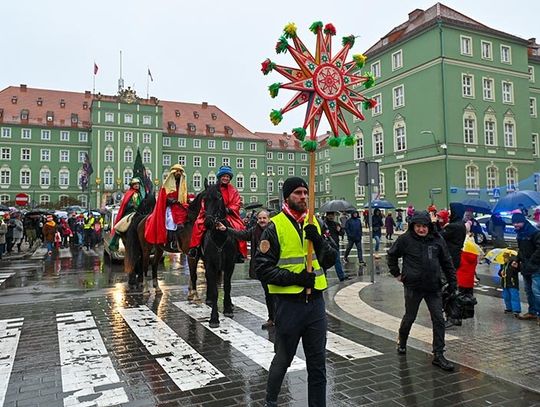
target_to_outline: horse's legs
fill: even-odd
[[[231,280],[235,265],[234,260],[230,264],[226,264],[224,271],[224,279],[223,283],[224,293],[224,315],[227,317],[232,318],[233,316],[234,307],[232,303],[231,294]],[[233,257],[236,259],[236,256]]]
[[[188,256],[188,262],[190,277],[189,283],[188,300],[195,301],[200,300],[197,292],[197,271],[198,259],[192,258]]]
[[[160,247],[156,246],[156,248],[154,258],[152,262],[152,277],[153,287],[155,290],[156,294],[160,294],[162,292],[159,286],[157,276],[157,271],[159,263],[160,262],[163,255],[163,251]]]
[[[211,304],[211,314],[209,324],[210,327],[213,328],[219,327],[218,304],[218,295],[217,278],[217,273],[214,267],[209,267],[205,264],[206,271],[207,289],[207,304],[210,298]]]

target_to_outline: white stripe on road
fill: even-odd
[[[200,388],[217,379],[225,376],[179,336],[146,306],[141,306],[137,308],[120,308],[119,311],[126,322],[152,355],[165,355],[155,358],[179,388],[183,391]]]
[[[358,282],[341,289],[335,296],[335,303],[342,309],[355,317],[390,331],[397,333],[402,319],[390,315],[374,308],[366,303],[360,298],[359,293],[361,290],[372,283],[364,282]],[[432,343],[433,334],[432,329],[414,323],[409,336],[428,343]],[[445,340],[454,340],[459,339],[459,337],[446,333]]]
[[[229,318],[227,318],[220,314],[220,326],[216,329],[210,328],[208,322],[202,322],[208,320],[211,310],[207,305],[203,304],[199,305],[186,302],[181,302],[172,303],[191,317],[195,319],[217,336],[226,342],[230,342],[233,347],[251,359],[256,363],[268,371],[274,355],[274,344]],[[305,369],[306,366],[304,361],[295,356],[288,370],[295,371]]]
[[[41,259],[45,256],[47,255],[47,248],[40,247],[32,254],[31,258],[34,259]]]
[[[70,248],[59,248],[58,253],[58,258],[73,258]]]
[[[353,360],[381,355],[382,353],[357,343],[332,332],[328,331],[327,334],[327,342],[326,349],[349,360]],[[267,318],[267,310],[266,305],[247,296],[241,296],[239,297],[234,297],[233,300],[234,304],[242,308],[250,313],[263,319]]]
[[[8,279],[12,276],[16,274],[14,273],[0,273],[0,286]]]
[[[112,363],[90,311],[81,311],[77,312],[56,314],[61,364],[62,385],[64,393],[70,393],[64,399],[64,407],[73,406],[85,407],[97,406],[101,407],[117,405],[128,402],[128,398]]]
[[[17,319],[0,320],[0,406],[3,406],[15,357],[20,337],[22,325],[23,325],[23,318],[15,318]]]

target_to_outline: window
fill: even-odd
[[[133,122],[133,115],[131,114],[125,114],[124,117],[124,122],[130,124],[134,123]]]
[[[499,185],[498,178],[498,170],[496,166],[492,165],[491,165],[486,168],[486,186],[488,190],[492,190],[498,186]]]
[[[284,158],[284,153],[280,152],[278,152],[277,157],[278,160],[283,160]]]
[[[63,169],[59,171],[59,186],[62,188],[67,188],[69,185],[69,174],[70,176],[69,170],[65,169]]]
[[[179,138],[178,141],[178,147],[183,148],[187,147],[186,146],[186,139],[184,138]]]
[[[179,155],[178,158],[178,164],[181,164],[179,165],[185,166],[186,164],[186,156],[184,155]]]
[[[241,169],[244,168],[244,162],[243,158],[236,158],[236,167],[237,169]]]
[[[105,122],[114,122],[114,114],[111,112],[106,112],[105,115]]]
[[[539,147],[540,149],[539,142],[539,135],[537,134],[532,134],[532,143],[533,155],[534,157],[538,157],[540,154],[540,152]]]
[[[0,194],[0,203],[6,205],[10,200],[10,195],[6,194],[2,194],[1,196]]]
[[[273,152],[267,152],[266,157],[268,158],[266,159],[272,160],[273,158]]]
[[[222,149],[225,150],[229,150],[230,148],[230,142],[228,141],[222,141]]]
[[[502,83],[502,99],[503,103],[513,103],[513,83],[504,81]]]
[[[272,165],[268,165],[266,168],[267,174],[268,176],[272,176],[275,175],[274,172],[273,167]]]
[[[274,191],[274,181],[270,179],[267,182],[267,192],[269,193],[273,193]]]
[[[250,144],[250,151],[252,152],[256,152],[257,150],[257,144],[253,142],[251,143]]]
[[[147,144],[151,144],[152,140],[151,135],[150,133],[143,133],[143,143]]]
[[[483,86],[483,99],[485,100],[494,101],[494,80],[490,78],[483,78],[482,82]]]
[[[482,59],[491,60],[493,59],[492,50],[492,43],[487,41],[481,41],[481,46],[482,56],[481,54]]]
[[[244,143],[242,142],[236,142],[236,150],[238,151],[242,151],[244,148]]]
[[[201,157],[199,156],[193,156],[193,167],[201,167]]]
[[[163,137],[162,141],[163,147],[171,147],[171,138],[169,137]]]
[[[278,166],[277,169],[277,174],[281,176],[282,175],[284,175],[284,167],[282,166]]]
[[[395,176],[395,186],[396,194],[407,194],[408,192],[408,177],[407,170],[401,169],[396,171]]]
[[[50,175],[50,171],[47,169],[41,169],[40,172],[40,186],[45,187],[51,186],[50,185],[50,179],[51,179]]]
[[[371,65],[371,71],[375,79],[381,77],[381,66],[380,61],[377,61],[372,64]]]
[[[535,74],[534,67],[532,66],[528,66],[529,81],[531,82],[535,82]]]
[[[50,150],[48,149],[41,149],[40,152],[40,161],[49,162],[50,160]]]
[[[114,157],[114,151],[112,147],[108,146],[109,147],[105,148],[104,155],[104,161],[107,162],[112,162]]]
[[[294,161],[294,153],[288,153],[287,156],[289,158],[286,158],[290,161]]]
[[[467,190],[478,190],[479,188],[479,171],[477,166],[475,165],[470,164],[465,167],[465,185]]]
[[[393,88],[393,108],[395,109],[404,106],[405,102],[404,101],[404,87],[405,86],[401,85],[400,86]]]
[[[257,175],[253,174],[250,177],[250,187],[253,191],[254,190],[258,188],[258,179]]]
[[[222,165],[226,166],[230,166],[230,158],[228,157],[223,157],[222,160]]]
[[[41,140],[46,141],[50,141],[51,137],[51,133],[50,130],[41,130]]]
[[[378,95],[374,95],[373,98],[375,100],[376,104],[374,108],[372,110],[372,116],[374,116],[378,115],[382,113],[382,95],[380,94],[376,94]]]
[[[360,131],[355,134],[356,138],[356,142],[354,152],[354,158],[355,160],[359,160],[364,158],[364,144],[363,133]]]
[[[378,189],[379,187],[378,193],[380,196],[384,196],[385,194],[385,178],[384,173],[380,172],[379,173],[379,180]]]
[[[511,47],[506,45],[502,45],[502,43],[500,48],[501,52],[501,62],[510,64],[512,63],[511,52]]]
[[[214,184],[218,181],[217,180],[216,176],[214,172],[212,172],[208,174],[208,183],[210,184]]]
[[[476,136],[475,134],[476,122],[475,118],[470,115],[469,116],[464,118],[464,143],[467,144],[476,144]]]
[[[193,175],[193,188],[197,191],[201,189],[201,176],[198,172]]]
[[[131,132],[124,132],[124,142],[127,143],[132,143],[133,141],[133,133]]]
[[[327,178],[326,177],[324,186],[324,190],[326,193],[330,192],[330,180],[331,179]]]
[[[0,169],[0,185],[10,185],[11,183],[11,171],[9,168],[5,168],[5,167]]]
[[[307,154],[305,153],[301,153],[300,159],[302,160],[300,161],[307,161]]]
[[[484,121],[484,141],[486,146],[496,146],[496,123],[494,119],[490,117]]]
[[[301,167],[301,176],[307,176],[308,174],[308,168],[306,167]]]
[[[11,128],[4,128],[6,127],[2,128],[2,133],[1,131],[2,138],[11,138]]]
[[[104,171],[104,188],[108,190],[112,189],[113,188],[114,178],[114,172],[113,170],[109,168]]]
[[[69,131],[61,131],[60,134],[60,141],[68,142],[69,140]]]
[[[31,129],[22,129],[21,138],[24,139],[31,139]]]
[[[474,98],[474,79],[473,75],[466,74],[462,74],[462,95],[463,97]]]
[[[208,149],[215,149],[215,140],[208,140]]]
[[[200,149],[201,147],[201,140],[199,139],[194,139],[193,142],[193,148],[195,148]]]
[[[76,162],[80,163],[83,163],[85,159],[85,156],[86,152],[84,151],[79,151],[77,152],[78,157],[78,161]]]
[[[130,146],[124,149],[124,162],[128,162],[129,163],[133,162],[133,151]]]
[[[515,129],[515,125],[513,122],[507,121],[504,124],[504,143],[505,147],[516,147]]]
[[[166,166],[170,166],[171,164],[171,155],[169,154],[164,154],[162,160],[163,165]]]
[[[250,159],[250,169],[257,169],[257,159]]]
[[[288,169],[288,175],[290,176],[294,176],[295,170],[294,172],[294,168],[293,166],[289,166]]]
[[[0,158],[3,160],[11,160],[11,148],[7,147],[2,147],[0,151],[1,151],[1,153]]]
[[[48,195],[40,195],[39,198],[39,205],[42,206],[48,207],[50,202],[50,196]]]
[[[402,55],[402,50],[400,50],[392,54],[392,70],[396,70],[402,67],[403,66]]]
[[[242,190],[244,189],[244,176],[241,174],[239,174],[236,179],[236,185],[237,189]]]
[[[69,162],[69,150],[60,150],[59,154],[59,158],[60,162]]]
[[[208,167],[211,168],[215,168],[216,166],[216,158],[214,157],[208,157]]]
[[[471,37],[464,36],[460,36],[461,46],[461,53],[462,55],[471,56],[473,55],[472,41]]]
[[[78,137],[79,138],[79,142],[88,142],[88,133],[86,132],[79,132]]]
[[[20,174],[20,185],[23,186],[29,187],[31,184],[31,172],[30,170],[25,168],[26,169],[21,169]]]
[[[375,130],[372,136],[373,136],[373,155],[375,156],[384,154],[384,147],[383,134],[381,129],[376,129],[378,130]]]
[[[530,116],[533,117],[537,117],[537,107],[536,98],[532,97],[529,98]]]
[[[108,130],[106,131],[105,132],[105,142],[113,142],[114,140],[114,135],[113,131]]]
[[[395,146],[394,144],[395,151],[405,151],[407,147],[406,146],[406,135],[405,128],[403,124],[404,123],[401,123],[396,125],[394,129],[394,138]]]
[[[151,116],[145,115],[143,117],[143,125],[151,125]]]
[[[511,166],[506,168],[506,185],[507,191],[515,191],[517,186],[518,180],[518,175],[517,170],[515,167]]]

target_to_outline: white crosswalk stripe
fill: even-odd
[[[179,308],[191,317],[203,324],[203,326],[225,341],[230,342],[233,347],[251,359],[265,369],[269,370],[274,354],[274,347],[273,343],[256,334],[235,321],[220,314],[220,327],[215,329],[210,328],[208,322],[202,322],[208,319],[211,309],[207,305],[203,304],[199,305],[186,302],[174,302],[173,304]],[[305,369],[305,362],[295,356],[288,371],[295,371]]]
[[[16,274],[14,273],[0,273],[0,286],[2,286],[4,282],[12,276]]]
[[[97,406],[101,407],[112,406],[128,402],[128,397],[113,366],[99,332],[90,311],[80,311],[78,312],[57,314],[57,324],[61,364],[62,386],[64,393],[70,393],[64,399],[64,407],[75,406],[83,407]]]
[[[382,353],[362,345],[329,331],[327,333],[327,344],[326,349],[349,360],[353,360],[381,355]],[[233,297],[233,303],[254,315],[259,317],[265,319],[267,315],[266,305],[247,296]]]
[[[3,406],[6,393],[19,341],[24,318],[17,318],[15,319],[0,320],[0,406]]]
[[[149,352],[153,355],[165,355],[155,359],[163,368],[179,388],[184,391],[203,387],[215,379],[224,377],[224,375],[186,342],[181,338],[146,306],[141,306],[137,308],[120,308],[119,312],[127,323]]]

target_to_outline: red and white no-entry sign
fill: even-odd
[[[24,193],[20,193],[16,195],[15,199],[15,203],[20,206],[25,206],[28,204],[29,200],[29,195],[28,195]]]

